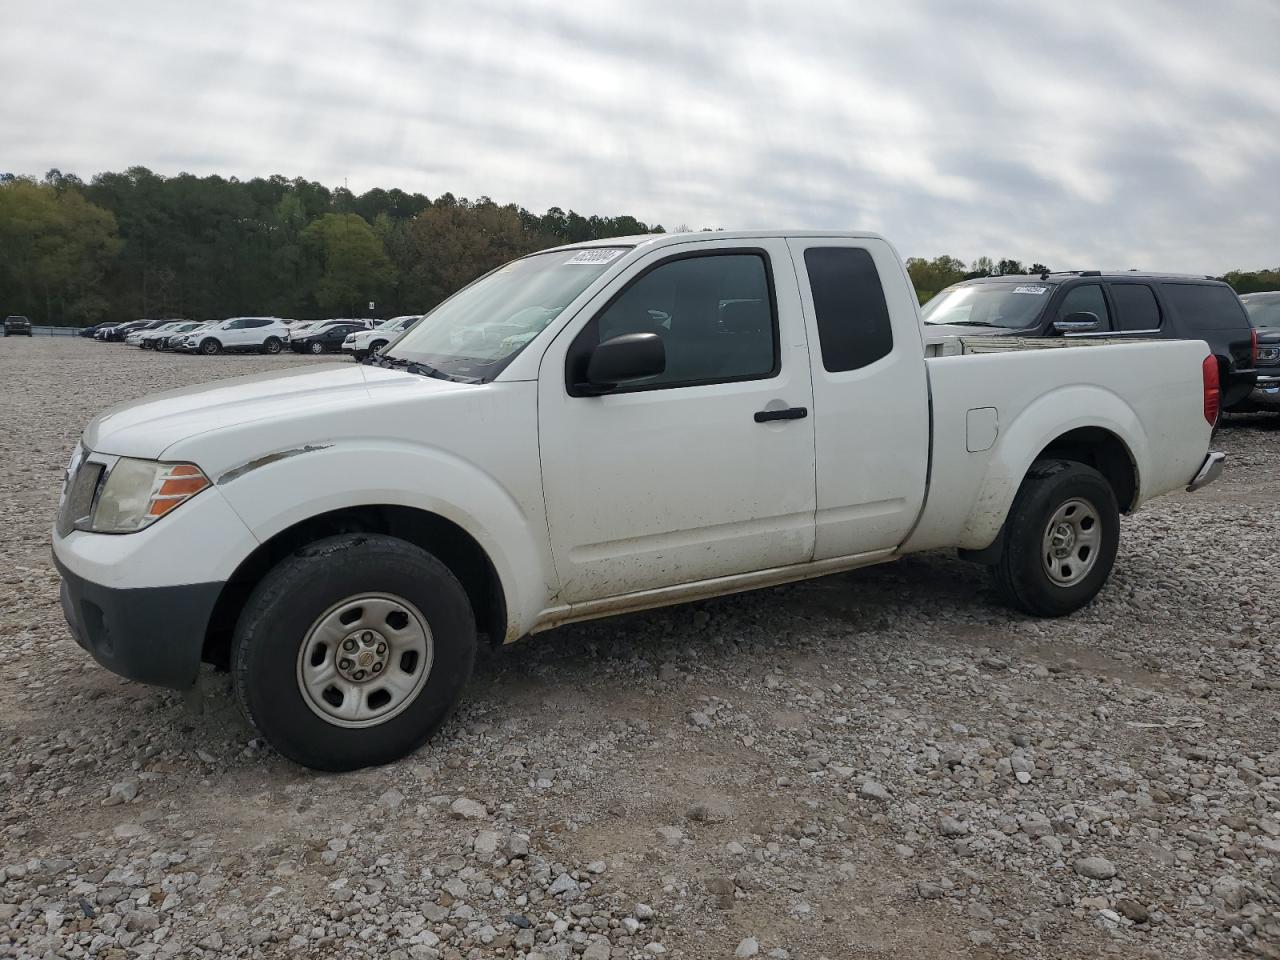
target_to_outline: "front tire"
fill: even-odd
[[[1109,577],[1119,546],[1119,510],[1112,486],[1096,469],[1071,460],[1045,460],[1034,462],[1018,492],[1005,524],[1003,548],[999,562],[991,568],[996,589],[1006,603],[1035,616],[1058,617],[1071,613],[1092,601]]]
[[[278,354],[282,348],[282,344],[279,338],[273,336],[267,338],[263,345],[263,351],[267,354],[271,355]]]
[[[319,355],[324,353],[324,344],[317,342],[313,342],[309,348],[310,352],[314,355]]]
[[[369,348],[368,354],[376,354],[381,350],[387,346],[387,341],[377,340],[372,343]]]
[[[306,546],[278,564],[254,590],[239,619],[234,637],[232,668],[235,689],[246,716],[272,746],[287,758],[317,770],[342,771],[391,762],[415,750],[438,729],[455,707],[472,670],[476,652],[475,618],[463,587],[446,567],[424,550],[399,539],[374,533],[333,536]]]
[[[201,353],[207,356],[215,355],[221,352],[222,346],[216,339],[208,338],[200,343],[199,349]]]

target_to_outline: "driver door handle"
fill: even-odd
[[[782,420],[792,420],[806,418],[809,412],[806,407],[792,407],[782,409],[757,411],[754,415],[755,422],[760,423]]]

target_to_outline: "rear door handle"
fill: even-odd
[[[755,422],[760,423],[782,420],[792,420],[805,418],[808,414],[807,407],[792,407],[782,409],[757,411],[754,415]]]

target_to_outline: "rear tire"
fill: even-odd
[[[343,771],[392,762],[415,750],[435,732],[455,708],[474,665],[476,647],[475,618],[463,587],[442,563],[423,549],[387,535],[345,534],[310,544],[279,563],[257,586],[240,615],[233,642],[232,673],[238,699],[248,719],[281,755],[316,770]],[[361,670],[365,658],[375,658]]]
[[[271,355],[278,354],[282,348],[282,344],[279,338],[273,336],[267,338],[263,345],[263,351],[267,354]]]
[[[219,341],[213,338],[208,338],[200,342],[199,349],[202,354],[209,356],[215,355],[221,352],[222,346]]]
[[[1069,460],[1044,460],[1033,463],[1016,496],[1004,527],[1001,559],[991,568],[994,584],[1003,601],[1034,616],[1061,617],[1087,605],[1105,585],[1115,561],[1119,540],[1119,511],[1114,492],[1105,478],[1094,468]]]

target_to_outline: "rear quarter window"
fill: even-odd
[[[1237,329],[1251,326],[1248,317],[1234,290],[1226,285],[1167,282],[1162,284],[1162,292],[1171,309],[1185,327],[1205,329]]]
[[[829,372],[843,372],[867,366],[889,354],[893,347],[891,322],[880,279],[872,256],[866,249],[851,247],[816,247],[805,250],[804,257],[812,295],[824,369]]]

